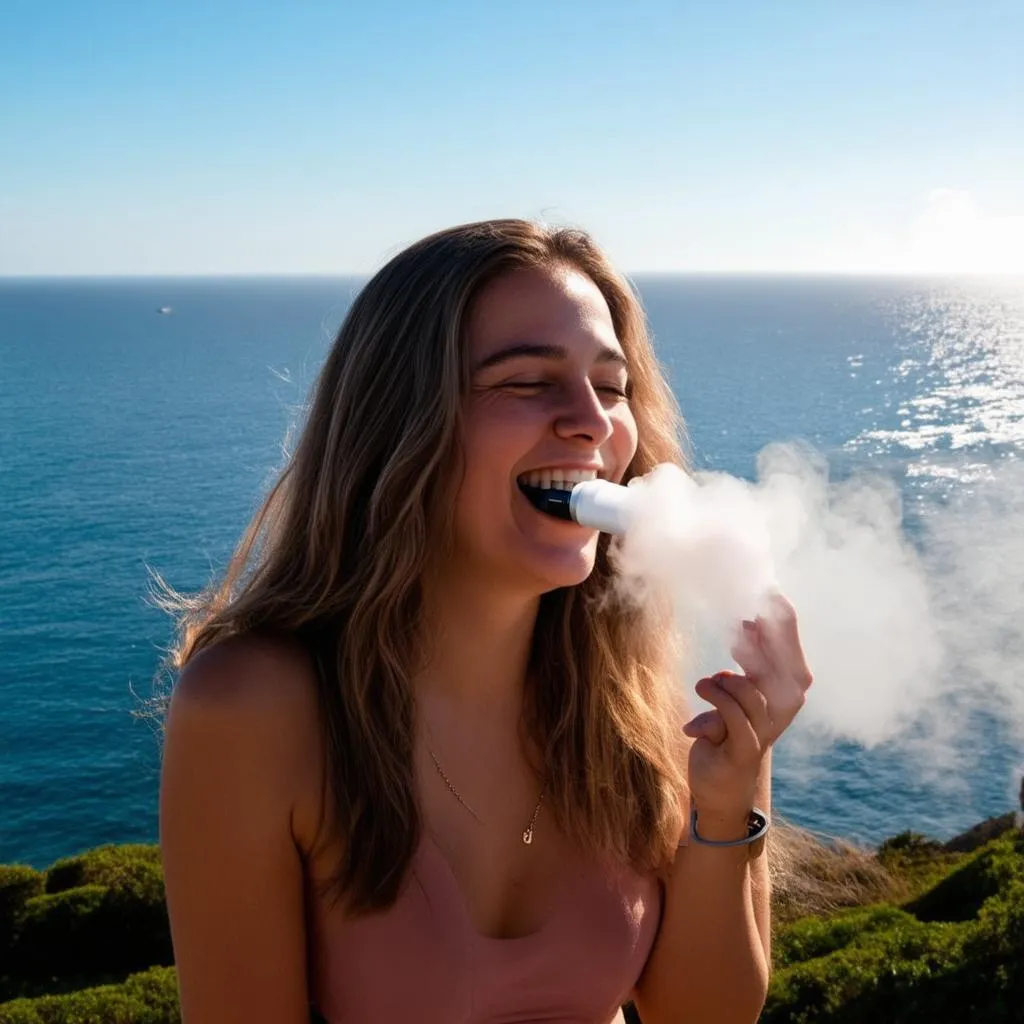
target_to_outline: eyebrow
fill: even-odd
[[[523,342],[516,343],[489,355],[476,365],[473,372],[478,372],[515,359],[528,357],[552,360],[568,360],[569,351],[563,345]],[[619,350],[603,344],[595,362],[600,363],[614,363],[628,369],[628,363],[624,355]]]

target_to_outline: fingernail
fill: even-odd
[[[756,631],[758,627],[757,622],[749,620],[745,620],[741,621],[744,628],[750,631]]]

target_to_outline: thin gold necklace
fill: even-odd
[[[428,746],[428,751],[437,770],[448,788],[456,798],[480,824],[484,824],[481,818],[466,802],[446,775],[433,751]],[[534,828],[544,795],[546,786],[541,789],[539,798],[527,827],[522,834],[522,840],[524,844],[529,845],[533,842]]]

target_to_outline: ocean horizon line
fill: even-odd
[[[804,279],[886,281],[1024,281],[1024,272],[934,271],[908,271],[752,269],[748,270],[718,269],[620,269],[627,278],[662,279]],[[253,271],[173,272],[51,273],[0,273],[0,284],[14,283],[47,282],[197,281],[332,280],[347,281],[368,280],[381,268],[365,271]]]

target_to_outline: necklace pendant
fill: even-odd
[[[523,831],[522,838],[524,844],[529,845],[532,843],[533,835],[533,830],[532,826]]]

